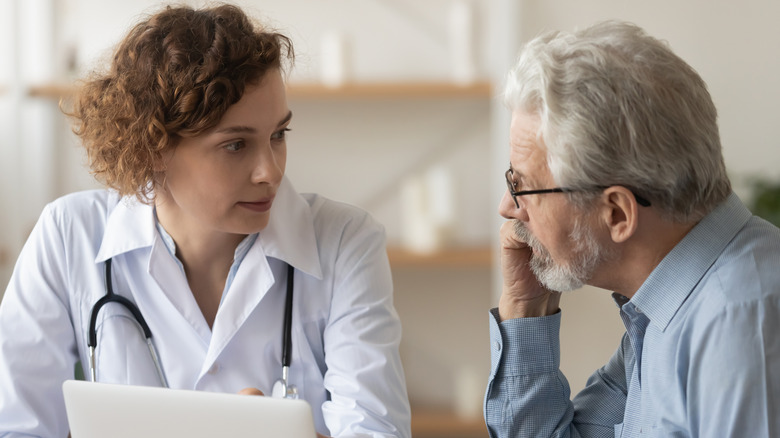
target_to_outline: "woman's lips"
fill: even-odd
[[[272,205],[274,197],[252,202],[238,202],[238,205],[247,209],[253,211],[261,213],[269,211]]]

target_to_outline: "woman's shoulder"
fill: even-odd
[[[52,201],[44,207],[43,216],[50,216],[58,222],[95,222],[93,221],[105,222],[109,214],[120,201],[122,199],[115,191],[107,189],[95,189],[70,193],[62,196]]]
[[[50,202],[48,208],[59,210],[68,210],[73,211],[86,210],[90,210],[94,211],[95,208],[104,209],[112,209],[121,199],[115,191],[108,189],[92,189],[68,193]]]

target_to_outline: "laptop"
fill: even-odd
[[[237,438],[263,438],[267,437],[312,438],[316,437],[311,409],[305,400],[276,399],[269,397],[150,387],[99,383],[75,380],[68,380],[63,383],[63,391],[72,438],[173,438],[177,437],[198,438],[230,437]]]

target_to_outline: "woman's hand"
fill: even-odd
[[[241,390],[240,390],[238,394],[245,395],[251,395],[264,396],[264,393],[260,390],[256,388],[254,388],[248,387],[250,388],[245,388]]]
[[[503,280],[502,294],[499,301],[498,311],[500,319],[504,320],[523,317],[534,317],[550,315],[557,312],[561,293],[553,292],[541,285],[532,271],[529,264],[532,254],[531,248],[524,242],[520,240],[515,231],[513,221],[507,221],[502,226],[500,231],[501,251],[501,264]]]

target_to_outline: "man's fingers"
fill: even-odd
[[[502,224],[500,231],[501,244],[504,249],[519,249],[527,247],[526,243],[518,239],[517,233],[515,232],[514,225],[514,221],[507,221]]]

